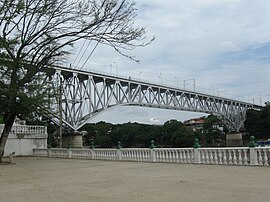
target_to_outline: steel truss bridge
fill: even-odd
[[[246,111],[251,108],[260,110],[262,106],[244,102],[187,90],[180,89],[175,87],[170,87],[165,85],[148,82],[143,81],[129,77],[122,77],[115,75],[85,71],[60,67],[53,67],[53,72],[51,77],[51,81],[56,91],[55,103],[51,109],[51,112],[57,120],[62,120],[65,125],[76,131],[89,121],[93,117],[102,112],[116,106],[133,106],[150,107],[185,111],[200,112],[217,115],[222,119],[224,124],[228,127],[230,131],[239,131],[246,118]]]

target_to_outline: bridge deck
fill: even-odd
[[[182,165],[176,164],[119,162],[79,160],[61,159],[35,158],[15,158],[16,165],[0,165],[0,197],[2,202],[12,201],[13,202],[23,202],[34,201],[45,202],[49,201],[53,202],[96,201],[102,202],[151,201],[157,202],[172,201],[205,201],[209,202],[216,201],[222,202],[229,201],[245,202],[258,201],[268,201],[270,196],[269,180],[270,182],[269,168],[263,167],[214,166],[192,165]]]

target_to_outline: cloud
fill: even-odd
[[[249,100],[254,97],[258,100],[266,101],[270,99],[268,93],[269,89],[270,63],[269,53],[270,49],[270,1],[266,0],[255,1],[237,0],[173,0],[169,1],[159,0],[137,0],[138,16],[136,24],[142,26],[146,26],[150,37],[155,35],[156,39],[152,44],[144,48],[139,48],[129,53],[140,59],[141,63],[137,64],[116,54],[112,49],[104,46],[98,46],[87,66],[108,72],[111,71],[116,72],[116,67],[111,68],[110,65],[117,61],[119,74],[130,75],[141,79],[166,83],[176,86],[183,86],[183,80],[196,78],[196,89],[213,94],[238,98]],[[140,110],[134,110],[141,114]],[[155,115],[150,117],[161,117]],[[143,121],[149,121],[149,118]]]
[[[149,120],[150,122],[155,123],[160,123],[160,120],[153,117],[152,116]]]

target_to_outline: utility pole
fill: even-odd
[[[183,86],[185,91],[186,87],[186,84],[188,84],[190,83],[186,81],[193,81],[193,91],[197,91],[196,90],[195,78],[191,79],[189,79],[183,80]]]
[[[60,83],[59,92],[60,90],[59,95],[59,147],[62,148],[62,122],[63,124],[62,120],[63,116],[62,118],[62,79],[60,75]]]

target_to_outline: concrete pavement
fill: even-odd
[[[109,202],[126,202],[130,201],[139,202],[143,201],[148,202],[164,202],[168,201],[199,202],[226,202],[248,202],[269,201],[270,195],[270,167],[253,167],[202,165],[151,163],[101,161],[69,159],[60,159],[28,157],[29,158],[15,158],[16,165],[0,165],[0,201],[3,202]]]

